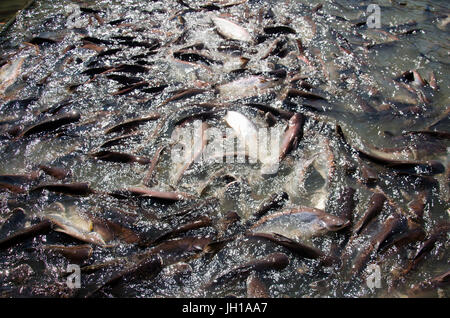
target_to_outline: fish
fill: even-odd
[[[272,194],[261,203],[257,210],[253,213],[252,214],[252,220],[247,221],[247,226],[251,224],[253,220],[255,220],[259,219],[265,215],[270,211],[279,209],[284,206],[285,202],[289,199],[289,195],[286,192],[282,191],[281,192],[275,193]]]
[[[401,276],[405,276],[407,274],[412,270],[417,267],[420,262],[435,248],[437,242],[445,238],[445,236],[450,230],[450,225],[445,223],[437,226],[432,232],[428,239],[425,240],[417,250],[416,254],[409,263],[406,269],[402,271]]]
[[[284,134],[280,148],[280,152],[279,159],[281,162],[284,158],[289,152],[297,147],[299,142],[303,135],[303,131],[304,119],[302,114],[296,113],[289,119],[288,128]]]
[[[125,141],[134,137],[139,136],[139,134],[135,133],[131,133],[129,134],[121,135],[117,137],[110,139],[106,141],[102,144],[101,143],[100,148],[106,148],[111,147],[115,145],[123,144]]]
[[[224,37],[229,39],[246,42],[252,42],[252,38],[249,32],[244,28],[228,20],[213,15],[210,17],[216,28],[218,33]]]
[[[114,196],[127,198],[127,195],[136,196],[142,198],[151,198],[160,200],[165,201],[169,201],[173,202],[183,200],[185,200],[192,197],[186,193],[178,192],[169,192],[153,190],[145,187],[130,187],[125,190],[119,191],[115,193],[110,193],[110,195]]]
[[[247,290],[247,297],[250,298],[270,298],[270,294],[268,289],[266,285],[264,283],[256,274],[253,274],[248,277],[246,282]]]
[[[371,256],[384,252],[393,245],[398,245],[400,246],[410,242],[419,241],[423,240],[425,237],[425,233],[422,227],[413,221],[406,218],[398,213],[394,213],[386,219],[386,220],[382,225],[380,230],[371,240],[367,246],[357,257],[353,263],[351,271],[352,278],[354,277],[362,272]]]
[[[384,203],[387,199],[385,195],[382,193],[374,193],[370,199],[367,210],[363,216],[360,220],[355,226],[354,231],[358,236],[369,223],[371,221],[377,216],[378,216],[381,211],[383,208]]]
[[[202,94],[208,91],[207,89],[193,88],[187,88],[189,89],[184,89],[178,92],[177,92],[172,96],[166,99],[163,103],[158,106],[159,107],[163,106],[171,102],[195,96],[195,95]]]
[[[81,117],[80,113],[73,111],[67,113],[50,117],[24,130],[20,135],[21,138],[25,138],[37,134],[44,132],[50,132],[55,130],[61,127],[69,124],[74,123],[79,121]]]
[[[241,146],[255,161],[257,157],[257,147],[258,134],[256,126],[244,115],[242,113],[234,111],[228,111],[224,119],[227,124],[233,129],[241,143]]]
[[[346,187],[340,191],[336,201],[336,207],[333,209],[337,212],[335,214],[340,217],[349,221],[351,226],[353,220],[353,216],[354,210],[356,206],[356,201],[355,197],[356,191],[353,187]]]
[[[51,228],[51,222],[45,219],[37,223],[28,227],[18,231],[0,240],[0,248],[7,248],[23,241],[41,234],[47,233]]]
[[[42,245],[41,249],[52,253],[59,254],[63,256],[72,262],[81,263],[85,261],[91,257],[93,252],[93,248],[87,244],[82,245],[71,246],[57,245]]]
[[[126,121],[109,128],[105,131],[105,134],[109,134],[117,132],[123,133],[124,132],[129,132],[133,130],[140,125],[146,123],[146,122],[159,119],[162,115],[159,113],[152,113],[145,116],[139,117],[141,118],[131,119]]]
[[[293,88],[289,88],[287,91],[286,96],[289,97],[301,97],[306,99],[317,100],[327,100],[326,98],[317,94],[316,94],[302,90]]]
[[[265,34],[273,35],[274,34],[297,34],[297,33],[293,28],[286,26],[269,26],[264,28],[263,30]]]
[[[4,98],[4,94],[9,87],[15,83],[19,75],[20,75],[25,58],[21,57],[14,60],[15,61],[10,61],[8,62],[0,68],[0,97]]]
[[[154,255],[152,254],[145,258],[144,258],[137,263],[130,266],[119,272],[114,274],[109,278],[93,289],[88,292],[85,296],[85,298],[92,297],[102,289],[109,286],[113,286],[124,280],[139,279],[148,279],[156,276],[163,268],[163,261],[159,255]]]
[[[242,78],[229,83],[218,85],[216,88],[220,97],[226,100],[233,100],[233,99],[249,97],[259,95],[265,92],[276,83],[263,77],[254,75],[256,76],[251,76]]]
[[[248,262],[244,264],[238,266],[220,275],[204,286],[204,289],[211,289],[226,283],[228,283],[234,279],[242,277],[247,277],[253,272],[259,272],[269,270],[281,270],[289,265],[289,259],[286,254],[277,252],[268,255],[262,258],[256,259]]]
[[[31,184],[38,179],[39,175],[35,173],[32,173],[28,175],[0,175],[0,189],[7,189],[12,192],[19,193],[24,193]]]
[[[258,132],[256,127],[244,114],[234,111],[227,111],[226,115],[224,119],[229,126],[233,129],[239,141],[238,146],[238,152],[242,151],[247,156],[250,163],[256,163],[258,160],[262,163],[261,168],[261,174],[265,174],[269,175],[277,172],[278,164],[278,153],[264,154],[264,148],[258,148]]]
[[[81,241],[93,244],[103,246],[107,246],[104,240],[99,233],[92,231],[92,222],[82,219],[78,216],[69,218],[65,216],[59,214],[53,213],[45,215],[45,219],[49,221],[56,226],[55,231],[61,232],[66,234]]]
[[[278,233],[292,239],[306,239],[315,236],[322,235],[331,231],[337,231],[342,229],[349,225],[350,221],[335,216],[318,209],[306,207],[299,207],[286,210],[269,215],[263,218],[250,228],[250,232],[269,233]]]
[[[150,245],[156,244],[161,242],[170,238],[172,238],[180,234],[193,230],[210,226],[212,225],[212,221],[209,217],[205,216],[204,216],[199,218],[199,219],[183,225],[175,229],[162,234],[152,241],[148,243],[145,243],[145,245]],[[144,246],[143,243],[139,245]]]
[[[301,257],[309,259],[322,259],[324,264],[331,265],[330,259],[328,259],[325,253],[318,249],[314,247],[301,243],[277,233],[267,234],[269,233],[251,233],[246,235],[248,237],[267,240],[284,247],[293,253]]]
[[[361,159],[365,159],[392,169],[399,170],[411,173],[425,176],[429,176],[445,172],[445,168],[442,163],[436,160],[424,161],[402,160],[398,160],[386,158],[381,156],[368,153],[358,149],[356,149]]]
[[[47,174],[59,180],[62,180],[71,175],[71,171],[63,168],[51,166],[43,165],[39,165],[38,168],[45,172]]]
[[[142,165],[146,165],[150,163],[152,161],[148,158],[143,157],[139,156],[136,156],[124,153],[109,151],[103,150],[105,151],[101,151],[91,154],[90,155],[90,156],[99,160],[111,162],[122,163],[137,163]]]
[[[66,184],[45,184],[37,186],[30,190],[30,192],[36,192],[40,191],[45,190],[58,193],[73,195],[85,196],[96,193],[96,191],[90,188],[89,183],[68,183]]]
[[[450,280],[450,271],[447,271],[443,273],[430,279],[425,280],[422,282],[418,284],[412,286],[410,290],[408,290],[408,295],[413,297],[419,295],[420,297],[421,293],[423,293],[429,291],[435,291],[439,288],[444,288],[448,287]]]

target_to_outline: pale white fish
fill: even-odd
[[[226,38],[240,41],[251,42],[252,40],[250,33],[244,28],[231,21],[215,16],[211,16],[211,20],[215,25],[217,29],[217,32]]]
[[[236,80],[232,82],[220,85],[217,87],[221,98],[228,100],[236,98],[242,98],[254,96],[258,95],[262,93],[273,85],[273,82],[267,80],[263,77],[259,76],[251,76]]]
[[[103,246],[107,245],[101,235],[93,230],[93,223],[91,220],[83,218],[78,214],[76,210],[72,209],[65,209],[61,204],[58,212],[52,211],[44,217],[49,220],[58,227],[54,231],[65,233],[70,236],[85,242]]]

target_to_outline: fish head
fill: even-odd
[[[324,214],[321,218],[321,219],[324,224],[324,225],[328,231],[338,231],[350,225],[350,221],[330,214]]]

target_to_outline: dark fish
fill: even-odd
[[[144,165],[148,164],[152,161],[150,159],[143,157],[131,155],[129,154],[110,151],[102,151],[89,155],[99,160],[120,163],[136,163]]]
[[[102,11],[93,9],[91,8],[84,7],[80,7],[80,11],[83,13],[90,14],[98,14],[102,13]]]
[[[378,175],[377,171],[363,162],[364,161],[359,160],[360,176],[360,181],[364,184],[370,186],[371,186],[375,185],[379,178]]]
[[[153,177],[154,171],[159,160],[161,152],[164,150],[165,146],[160,146],[156,151],[151,161],[150,167],[146,175],[143,180],[143,184],[145,185],[149,185],[150,182],[151,184],[151,180]]]
[[[72,262],[81,263],[85,261],[91,257],[93,252],[93,248],[90,245],[87,244],[83,245],[74,246],[54,245],[43,245],[41,248],[50,252],[62,255]]]
[[[85,44],[80,48],[92,50],[97,52],[98,53],[102,53],[100,52],[104,51],[104,47],[91,43],[87,43]]]
[[[131,229],[117,222],[102,218],[97,218],[93,220],[93,231],[100,234],[101,237],[106,241],[111,241],[117,239],[124,242],[129,244],[133,244],[140,243],[141,237],[137,234]]]
[[[413,269],[416,268],[419,263],[433,250],[439,240],[443,239],[450,230],[450,225],[444,223],[436,228],[427,240],[426,239],[418,249],[414,257],[411,261],[406,269],[402,273],[402,277],[408,273]]]
[[[286,236],[300,238],[307,238],[320,235],[332,231],[338,231],[348,226],[350,223],[349,221],[327,213],[321,210],[307,207],[299,207],[296,208],[274,213],[262,218],[250,229],[252,232],[265,233],[278,233]]]
[[[286,155],[292,150],[296,149],[303,135],[303,129],[304,119],[302,114],[296,113],[291,117],[289,121],[288,128],[285,133],[282,140],[280,151],[279,160],[283,160]]]
[[[9,235],[15,231],[19,228],[24,228],[27,220],[27,216],[25,211],[21,208],[15,208],[11,213],[11,214],[8,218],[2,225],[0,229],[0,237],[3,238]]]
[[[227,211],[223,219],[218,224],[222,232],[225,232],[234,225],[238,223],[241,219],[241,218],[238,213],[237,213],[234,211]]]
[[[40,113],[49,113],[53,115],[57,113],[62,109],[67,106],[73,103],[73,101],[69,99],[65,99],[65,100],[54,105],[53,105],[47,109],[44,110]]]
[[[162,114],[156,113],[152,113],[142,117],[138,118],[129,120],[114,126],[106,130],[105,133],[108,134],[115,132],[128,132],[134,129],[141,124],[145,123],[152,120],[156,120],[160,118]]]
[[[272,107],[268,105],[253,103],[249,103],[244,105],[255,108],[263,111],[268,112],[278,117],[280,117],[287,120],[290,120],[295,113],[283,109],[279,109]]]
[[[12,192],[21,193],[26,192],[26,187],[30,185],[33,181],[37,180],[39,174],[33,173],[29,175],[0,175],[0,189],[7,189],[11,191]]]
[[[141,47],[145,48],[149,50],[153,50],[158,49],[161,45],[159,41],[155,39],[153,41],[149,42],[135,41],[131,40],[127,40],[119,41],[118,44],[123,45],[130,47]]]
[[[450,139],[450,132],[442,131],[441,131],[422,130],[418,131],[413,131],[403,132],[402,135],[414,135],[412,136],[418,135],[422,135],[429,136],[440,139]]]
[[[106,56],[109,56],[114,55],[119,52],[123,50],[120,49],[106,49],[102,51],[103,52],[98,53],[96,57],[99,58]]]
[[[51,223],[49,220],[45,220],[26,228],[18,231],[7,237],[1,240],[0,241],[0,248],[7,248],[13,245],[21,242],[29,238],[34,237],[40,234],[48,232],[51,228]]]
[[[112,41],[108,40],[100,39],[92,37],[85,37],[81,39],[84,42],[90,42],[96,44],[103,44],[107,46],[114,44]]]
[[[146,67],[138,65],[135,65],[123,64],[114,68],[113,70],[117,72],[121,72],[134,74],[139,73],[148,73],[149,71],[150,70]]]
[[[398,170],[403,170],[415,174],[428,176],[442,173],[446,170],[443,164],[438,161],[433,160],[425,162],[417,161],[411,161],[397,160],[385,158],[380,156],[367,153],[360,150],[356,149],[362,159],[366,159],[378,164],[386,166],[386,167]]]
[[[39,37],[35,37],[29,41],[27,42],[36,45],[49,44],[53,44],[57,43],[57,41],[49,38]]]
[[[413,219],[418,222],[421,223],[423,222],[423,217],[425,206],[427,202],[427,196],[426,192],[421,192],[414,200],[408,203],[408,209]]]
[[[168,192],[152,190],[148,188],[142,187],[131,187],[121,191],[117,191],[109,194],[120,198],[126,198],[130,196],[134,196],[144,198],[150,198],[157,199],[165,201],[171,201],[173,202],[183,200],[191,197],[188,194],[180,192]]]
[[[182,238],[165,241],[150,249],[147,253],[152,254],[159,254],[164,261],[164,265],[168,265],[176,263],[185,260],[185,259],[197,254],[203,252],[206,247],[213,241],[209,238],[203,237],[198,237],[188,236]]]
[[[163,261],[159,255],[152,254],[133,265],[118,273],[114,274],[107,280],[88,293],[85,297],[91,297],[93,296],[102,289],[109,286],[113,286],[124,280],[139,279],[149,279],[155,277],[163,268]]]
[[[270,34],[268,35],[277,34],[294,34],[298,33],[292,28],[287,26],[268,26],[270,27],[266,27],[263,29],[265,34]]]
[[[110,20],[109,24],[115,26],[113,25],[118,25],[128,21],[128,19],[119,19],[111,21]]]
[[[355,189],[350,187],[346,187],[340,192],[338,197],[336,201],[336,215],[337,215],[342,218],[348,220],[352,223],[353,221],[353,213],[356,206],[356,202],[355,197],[356,190]]]
[[[79,121],[80,117],[81,117],[79,113],[75,112],[71,112],[57,116],[51,117],[25,130],[21,135],[21,137],[28,137],[32,135],[44,132],[49,132],[57,129],[65,125]]]
[[[371,221],[377,216],[378,216],[381,211],[383,207],[384,203],[387,199],[385,195],[381,193],[374,193],[369,201],[368,208],[363,216],[360,220],[355,226],[354,232],[358,235],[362,232],[362,231],[369,223]]]
[[[61,180],[65,178],[71,174],[71,171],[63,168],[46,166],[47,165],[39,165],[38,167],[47,174],[59,180]]]
[[[287,91],[287,97],[300,97],[308,99],[317,100],[325,100],[327,99],[319,95],[301,90],[293,88],[289,88]]]
[[[431,290],[437,290],[437,288],[445,288],[449,286],[450,280],[450,271],[441,274],[431,279],[427,280],[424,281],[418,284],[413,286],[408,292],[409,295],[412,296],[420,295],[421,292],[423,292]]]
[[[39,100],[35,97],[30,97],[32,98],[28,98],[19,100],[14,100],[7,103],[2,106],[3,111],[4,110],[8,109],[26,109],[30,105]]]
[[[205,65],[218,64],[224,64],[220,61],[216,61],[211,57],[203,53],[191,50],[190,50],[185,49],[174,52],[173,53],[174,58],[189,62],[201,62],[207,64]]]
[[[205,289],[211,289],[228,282],[234,279],[243,277],[247,277],[253,272],[259,272],[269,270],[281,270],[288,266],[289,262],[288,258],[285,254],[281,253],[273,253],[262,258],[254,260],[234,268],[228,271],[216,278],[205,286]]]
[[[37,191],[47,190],[53,192],[71,195],[77,195],[84,196],[89,195],[95,193],[95,191],[94,190],[90,188],[88,183],[73,183],[69,184],[51,184],[41,185],[36,187],[31,190],[32,192]]]
[[[247,297],[250,298],[270,298],[270,294],[268,289],[267,287],[261,279],[259,279],[257,275],[250,275],[248,278],[246,283],[247,287]]]
[[[110,75],[109,75],[106,77],[113,80],[123,85],[130,85],[138,83],[143,81],[143,79],[138,77],[130,77],[122,75],[112,74]]]
[[[375,240],[377,244],[376,252],[381,252],[387,249],[393,245],[403,245],[410,242],[423,240],[425,237],[425,233],[422,227],[418,224],[411,220],[407,220],[405,217],[394,215],[393,219],[387,221],[385,225],[385,230],[380,233],[380,236],[377,236]]]
[[[412,71],[407,71],[405,72],[395,79],[397,81],[403,81],[407,83],[413,83],[418,86],[424,86],[427,84],[416,70],[410,70]]]

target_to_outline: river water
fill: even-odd
[[[0,235],[1,240],[44,220],[52,220],[52,229],[3,248],[0,242],[0,294],[5,297],[18,296],[83,297],[102,286],[93,296],[158,297],[200,297],[251,296],[249,276],[260,281],[269,297],[449,297],[448,284],[432,279],[448,272],[449,172],[449,19],[450,7],[447,1],[378,1],[380,27],[370,27],[369,1],[222,1],[213,6],[204,1],[37,1],[21,14],[1,38],[0,123]],[[253,163],[175,160],[189,146],[173,136],[189,136],[200,121],[219,131],[220,139],[232,126],[229,112],[239,112],[238,127],[232,134],[267,129],[284,137],[292,113],[301,113],[305,122],[298,138],[273,174],[264,173],[264,157]],[[254,213],[268,197],[283,192],[289,199],[266,213],[270,217],[278,212],[308,206],[353,222],[345,228],[316,232],[315,215],[308,229],[316,234],[311,237],[301,234],[289,217],[277,219],[277,226],[264,228],[321,250],[333,263],[306,258],[279,244],[246,236]],[[78,262],[81,266],[81,289],[68,288],[64,274],[72,260],[57,248],[91,244],[92,254]],[[131,275],[112,287],[108,279],[131,268],[154,247],[163,259],[162,272]],[[243,270],[242,265],[275,252],[285,253],[290,263],[281,270]],[[355,228],[370,208],[373,193],[383,193],[387,201],[359,234]],[[36,188],[42,185],[88,183],[93,192],[83,195]],[[170,203],[134,194],[131,187],[183,195],[185,199]],[[40,133],[34,125],[74,111],[81,116],[67,125],[45,126]],[[194,237],[217,243],[206,247],[201,242],[167,251],[160,244]],[[133,130],[107,131],[117,124],[158,113],[154,119],[143,120]],[[2,1],[0,12],[3,22],[14,11],[18,1]],[[236,23],[226,36],[214,19],[220,16]],[[117,159],[105,159],[105,150],[149,158]],[[68,174],[60,178],[44,172],[41,165],[62,168]],[[343,208],[352,200],[341,194],[352,187],[355,207],[347,216]],[[213,289],[208,287],[212,280],[229,271],[230,278]],[[206,218],[208,224],[187,230],[172,231]],[[367,283],[374,265],[378,270],[376,288]],[[249,40],[225,39],[238,32],[250,36]],[[432,246],[421,259],[417,257],[424,246]],[[67,228],[63,229],[57,218],[64,218]],[[112,146],[103,144],[122,135]],[[234,214],[239,220],[228,226]],[[5,176],[27,176],[19,180]],[[387,243],[386,251],[378,247]]]

